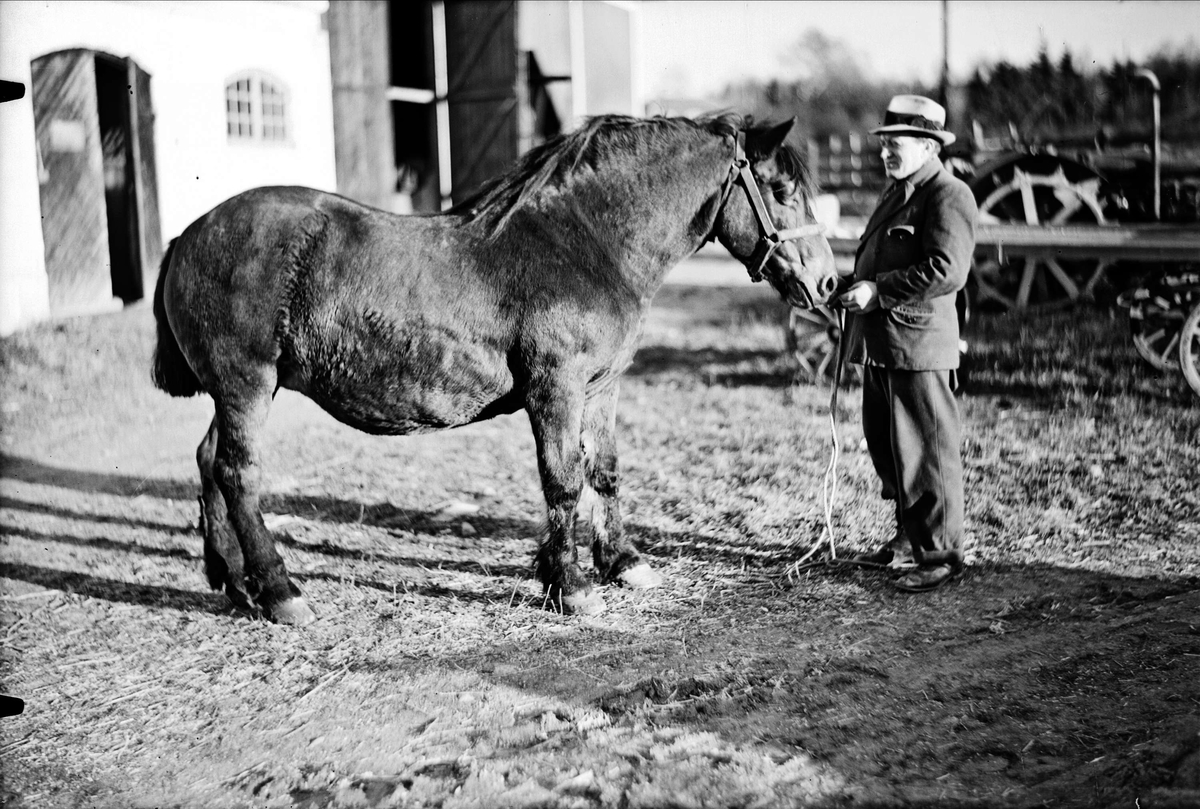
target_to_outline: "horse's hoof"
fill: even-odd
[[[634,589],[647,589],[659,586],[664,582],[661,575],[650,567],[648,563],[642,562],[623,571],[617,577],[617,581],[624,586]]]
[[[316,614],[307,604],[303,597],[293,597],[270,607],[268,611],[269,618],[274,622],[294,626],[306,626],[316,620]]]
[[[603,612],[607,608],[604,599],[595,589],[590,588],[569,595],[563,596],[560,601],[561,610],[564,615],[597,615]]]
[[[235,608],[244,611],[254,613],[259,611],[259,606],[244,588],[227,583],[224,585],[226,595]]]

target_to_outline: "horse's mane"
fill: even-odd
[[[475,194],[451,208],[448,212],[464,216],[467,220],[484,222],[492,233],[498,232],[516,212],[526,206],[544,189],[560,187],[583,166],[595,168],[604,164],[613,153],[630,153],[645,145],[676,143],[681,135],[708,133],[720,137],[735,137],[740,129],[754,128],[751,120],[731,111],[700,116],[695,119],[679,117],[639,118],[621,115],[602,115],[589,118],[578,129],[552,138],[526,152],[511,170],[488,182]],[[797,183],[808,200],[816,193],[809,169],[800,153],[785,143],[777,153],[778,165],[784,176]]]

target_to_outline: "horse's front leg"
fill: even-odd
[[[579,507],[580,529],[590,530],[594,564],[600,578],[604,583],[617,583],[636,588],[649,588],[661,584],[661,576],[651,569],[624,533],[619,506],[619,478],[616,442],[616,414],[619,385],[615,379],[608,387],[587,399],[584,409],[581,446],[584,456],[585,484]]]
[[[547,508],[547,529],[535,558],[536,574],[542,583],[551,607],[564,613],[599,614],[605,607],[603,599],[594,589],[587,575],[580,566],[573,534],[577,507],[584,480],[580,433],[583,404],[582,385],[574,386],[543,384],[534,387],[527,401],[527,407],[536,444],[540,475]]]

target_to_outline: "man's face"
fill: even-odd
[[[880,138],[881,154],[887,176],[895,180],[904,180],[926,163],[936,152],[936,143],[928,138],[903,135],[886,135]]]

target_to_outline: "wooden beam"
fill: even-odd
[[[388,208],[395,188],[396,177],[390,104],[388,99],[389,79],[388,0],[362,0],[358,2],[334,2],[329,4],[328,18],[333,95],[336,173],[339,193],[366,204]]]
[[[976,242],[976,256],[1001,259],[1005,256],[1031,256],[1043,259],[1065,260],[1086,258],[1148,262],[1192,262],[1200,260],[1200,228],[1179,226],[1144,225],[1096,226],[1035,226],[1012,224],[979,225]],[[837,255],[854,255],[859,240],[850,238],[832,238],[828,241]]]

